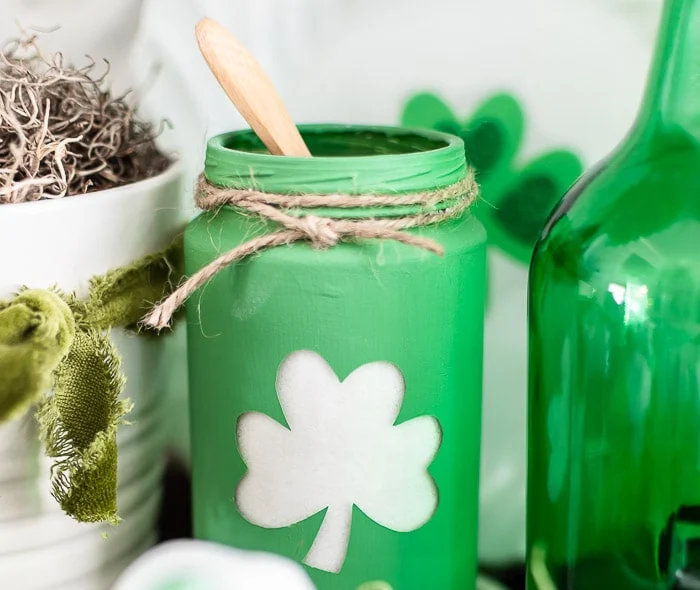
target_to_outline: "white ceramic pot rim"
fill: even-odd
[[[103,190],[93,191],[83,194],[51,199],[46,199],[17,203],[9,203],[0,205],[0,215],[23,214],[28,207],[42,206],[47,214],[57,207],[67,207],[74,206],[78,209],[85,199],[94,198],[99,195],[100,199],[109,201],[122,199],[123,193],[137,190],[147,192],[152,188],[166,183],[180,175],[182,171],[182,162],[176,158],[166,170],[155,176],[142,180]]]

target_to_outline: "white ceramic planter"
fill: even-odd
[[[52,588],[71,580],[79,581],[81,576],[90,574],[109,564],[143,543],[145,539],[154,539],[152,529],[157,517],[161,497],[157,495],[149,498],[142,498],[132,517],[110,531],[108,538],[103,538],[101,534],[79,536],[63,541],[55,546],[38,548],[30,551],[17,552],[7,559],[0,560],[0,578],[7,588],[26,590],[42,590]]]
[[[35,463],[37,472],[21,478],[11,478],[0,481],[0,539],[2,539],[5,524],[9,521],[15,521],[14,526],[18,524],[19,519],[28,519],[55,513],[60,516],[60,508],[50,493],[50,482],[47,474],[50,467],[50,461],[43,457]],[[118,470],[118,501],[123,508],[125,490],[133,483],[154,470],[161,472],[163,452],[165,445],[165,429],[161,427],[157,428],[148,428],[147,422],[138,434],[120,444]],[[25,468],[20,457],[0,457],[0,470],[4,475],[23,474]],[[60,522],[65,525],[80,526],[68,519],[61,518]],[[157,489],[161,483],[158,479],[153,485],[153,489]],[[150,421],[156,423],[157,415],[154,411],[154,419]],[[0,554],[2,549],[0,540]]]
[[[37,289],[56,285],[64,291],[75,291],[81,295],[86,294],[89,279],[93,276],[130,263],[167,245],[182,221],[180,202],[179,165],[174,165],[161,175],[144,181],[109,190],[66,198],[0,206],[0,297],[7,297],[23,284]]]
[[[153,536],[160,502],[164,439],[170,417],[165,399],[172,384],[170,367],[184,365],[181,329],[162,339],[146,339],[116,329],[111,336],[122,358],[122,369],[127,379],[124,395],[136,404],[129,418],[134,424],[123,428],[119,435],[119,511],[124,521],[117,528],[78,524],[59,511],[48,496],[49,462],[43,457],[31,414],[0,427],[0,581],[12,588],[58,588],[65,582],[79,588],[84,579],[99,580],[103,569],[115,567]],[[62,199],[0,206],[0,298],[12,297],[19,287],[42,288],[55,287],[86,296],[90,278],[129,264],[168,245],[186,220],[181,207],[180,167],[176,164],[158,177],[110,190]],[[93,590],[108,588],[97,583],[88,586]],[[109,539],[102,538],[105,531],[109,532]]]
[[[153,466],[140,481],[134,481],[120,490],[120,507],[125,520],[118,526],[99,524],[82,524],[65,518],[62,513],[56,512],[29,519],[19,519],[2,527],[0,534],[0,574],[12,561],[12,564],[23,555],[38,552],[50,553],[75,539],[81,539],[86,543],[94,543],[106,549],[111,547],[111,543],[105,543],[101,533],[107,533],[110,538],[115,537],[120,538],[123,534],[122,524],[128,522],[137,527],[142,536],[151,532],[152,521],[149,523],[137,516],[143,508],[144,504],[152,500],[158,502],[161,494],[159,483],[163,473],[162,467]]]
[[[20,419],[8,423],[0,428],[0,492],[6,493],[7,489],[5,484],[23,480],[43,478],[48,483],[47,475],[52,462],[41,453],[37,424],[30,413]],[[134,440],[149,436],[148,441],[153,440],[148,448],[158,442],[161,454],[167,438],[166,428],[168,424],[163,422],[163,404],[154,404],[144,407],[140,404],[128,417],[132,424],[121,428],[118,433],[118,443],[121,450],[127,451]],[[132,468],[132,465],[125,460],[125,455],[120,455],[120,482]],[[0,498],[0,515],[3,510],[3,502]],[[145,442],[135,443],[144,446]]]

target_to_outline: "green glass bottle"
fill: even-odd
[[[533,256],[530,283],[530,342],[528,508],[528,590],[603,590],[697,588],[700,563],[700,0],[666,0],[657,50],[645,100],[633,130],[611,156],[577,182],[552,215]]]
[[[410,230],[443,245],[444,257],[388,240],[358,240],[319,250],[304,242],[275,248],[222,270],[187,303],[191,407],[194,525],[196,537],[241,548],[275,553],[302,562],[319,590],[391,589],[396,590],[458,590],[475,587],[485,278],[485,230],[470,211],[447,222]],[[434,190],[463,181],[467,172],[463,140],[438,132],[322,125],[301,127],[314,158],[283,158],[267,154],[250,130],[216,137],[208,143],[205,176],[215,185],[289,194],[346,195],[411,193]],[[188,227],[184,241],[188,275],[246,240],[271,231],[263,221],[229,207],[200,215]],[[375,219],[388,210],[361,206],[351,209],[323,209],[323,215]],[[403,216],[415,205],[402,205]]]

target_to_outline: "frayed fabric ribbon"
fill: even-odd
[[[66,514],[81,522],[119,522],[117,511],[117,428],[125,422],[132,403],[121,398],[125,382],[120,365],[120,358],[110,339],[112,328],[136,328],[145,309],[171,291],[181,276],[182,241],[179,237],[169,248],[102,276],[91,278],[89,296],[85,299],[53,289],[25,289],[12,299],[0,302],[0,423],[23,415],[36,403],[40,435],[47,456],[53,459],[51,474],[52,494]]]
[[[260,251],[301,241],[309,241],[314,248],[323,249],[332,247],[343,241],[366,239],[386,239],[417,247],[440,255],[444,253],[443,248],[433,240],[405,231],[414,228],[432,225],[457,217],[473,204],[478,194],[478,186],[471,170],[464,179],[452,185],[432,191],[392,195],[288,195],[267,193],[255,190],[218,187],[210,183],[202,176],[199,181],[196,200],[199,208],[206,211],[230,206],[281,226],[278,230],[252,239],[217,258],[189,278],[157,306],[142,320],[146,326],[156,329],[168,328],[173,315],[193,293],[224,268]],[[356,209],[361,207],[383,209],[382,217],[347,217],[337,218],[314,215],[311,211],[318,208]],[[406,213],[406,207],[416,207],[416,213]]]

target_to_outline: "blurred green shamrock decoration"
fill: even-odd
[[[481,198],[475,209],[477,215],[486,228],[490,245],[498,248],[525,265],[529,265],[533,249],[552,209],[583,170],[582,162],[574,153],[564,150],[552,150],[521,166],[517,161],[525,131],[525,118],[519,102],[510,94],[497,94],[484,101],[466,122],[462,122],[445,102],[434,94],[422,93],[414,96],[405,105],[401,122],[404,126],[436,129],[459,136],[464,140],[467,160],[476,170],[481,189]]]

